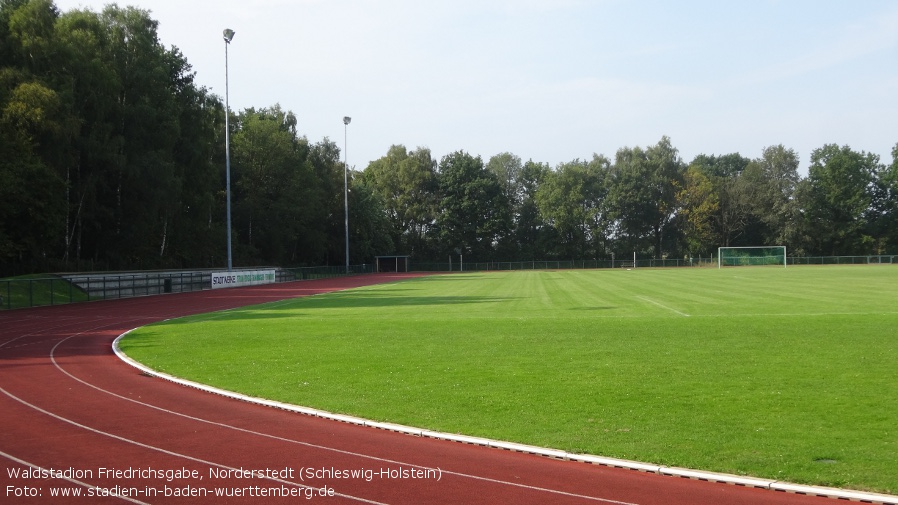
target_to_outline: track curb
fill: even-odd
[[[118,336],[112,343],[112,349],[118,358],[144,374],[220,396],[310,416],[414,436],[455,442],[541,456],[551,458],[689,479],[764,489],[773,491],[884,505],[898,505],[898,496],[816,486],[803,485],[774,480],[695,470],[585,454],[570,453],[560,450],[457,434],[439,432],[392,423],[375,421],[246,395],[213,387],[173,376],[150,368],[127,356],[119,347],[119,341],[135,328]]]

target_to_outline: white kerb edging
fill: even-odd
[[[115,353],[121,360],[145,374],[221,396],[320,418],[406,434],[543,456],[555,459],[567,460],[670,476],[792,493],[887,505],[898,505],[898,496],[787,483],[772,480],[672,467],[586,454],[575,454],[559,450],[464,435],[438,432],[391,423],[374,421],[356,417],[254,397],[209,386],[158,372],[128,357],[119,347],[119,340],[134,330],[129,330],[115,339],[112,346]]]

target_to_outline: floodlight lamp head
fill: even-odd
[[[233,38],[235,34],[234,30],[229,29],[225,29],[223,32],[223,37],[225,41],[225,42],[229,44]]]
[[[351,117],[345,116],[343,119],[344,125],[346,125],[350,124],[351,120]]]

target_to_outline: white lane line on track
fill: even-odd
[[[636,296],[636,298],[673,312],[681,316],[686,317],[690,317],[690,315],[677,310],[662,304],[646,297],[640,296]]]
[[[34,331],[27,332],[4,342],[0,343],[0,349],[6,348],[7,349],[13,348],[10,344],[28,337],[38,336],[58,329],[71,327],[71,323],[65,323],[49,327],[41,327]],[[31,341],[24,343],[19,343],[14,347],[21,347],[26,345],[30,345],[43,342],[47,340],[40,340],[38,341]],[[102,325],[84,331],[90,331],[107,326],[108,324]]]
[[[0,386],[0,392],[24,405],[49,416],[64,422],[97,434],[109,437],[114,439],[173,456],[228,470],[239,471],[239,469],[189,456],[146,444],[87,426],[44,409],[28,402],[14,395]],[[88,332],[108,327],[113,325],[109,323],[95,327],[90,328],[64,338],[55,344],[50,352],[49,357],[54,366],[68,376],[100,391],[104,390],[75,377],[60,367],[55,358],[55,352],[59,345],[72,338]],[[388,505],[384,503],[335,492],[336,496],[375,505]],[[311,486],[271,477],[265,477],[265,479],[302,488],[313,488]],[[24,335],[3,343],[0,347],[25,336]],[[129,323],[147,317],[128,319]],[[119,322],[114,325],[118,326],[123,322]]]
[[[135,445],[139,447],[195,462],[235,472],[241,472],[241,469],[179,453],[133,440],[88,426],[56,414],[28,402],[14,395],[0,386],[0,392],[12,399],[26,406],[53,418],[99,435],[105,436],[123,442]],[[379,502],[341,493],[335,493],[335,496],[375,505],[388,505],[383,502]],[[274,477],[261,477],[281,484],[299,487],[304,489],[314,487]]]
[[[12,461],[39,471],[40,472],[46,472],[49,470],[35,464],[28,462],[0,450],[0,456],[4,457]],[[89,489],[98,487],[76,479],[66,477],[55,477]],[[150,505],[150,504],[118,494],[112,494],[103,497],[109,497],[118,498],[133,503],[141,505]]]
[[[430,467],[364,454],[282,437],[205,419],[174,411],[150,404],[112,392],[90,383],[72,374],[63,368],[55,359],[55,351],[57,347],[70,338],[76,337],[81,334],[75,334],[57,343],[51,351],[50,358],[54,366],[60,371],[74,380],[105,394],[165,413],[202,423],[253,435],[312,448],[380,462],[407,466],[427,470],[435,470]],[[477,480],[563,496],[571,497],[615,505],[639,505],[634,503],[578,494],[569,492],[518,483],[458,472],[437,469],[439,473]]]

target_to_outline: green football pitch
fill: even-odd
[[[141,328],[122,340],[126,354],[160,371],[245,394],[376,420],[583,453],[794,482],[890,493],[898,492],[898,268],[887,266],[773,267],[502,272],[441,275],[179,319]]]

